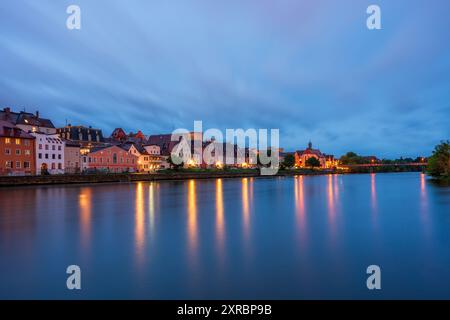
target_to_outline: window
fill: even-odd
[[[15,139],[15,143],[16,145],[20,145],[21,144],[21,140],[19,139]]]
[[[56,159],[56,158],[55,154],[52,154],[52,159]]]
[[[11,149],[5,149],[5,155],[11,155]]]
[[[61,146],[58,146],[58,150],[61,151],[62,150]]]
[[[46,144],[45,146],[45,150],[49,150],[49,146]]]
[[[24,163],[24,169],[29,169],[30,167],[30,162],[26,161]]]
[[[59,160],[63,159],[62,158],[61,154],[59,154],[58,157]]]
[[[31,151],[29,150],[25,150],[24,152],[26,156],[30,156],[31,155]]]
[[[20,169],[21,167],[21,162],[20,161],[16,161],[16,169]]]
[[[38,159],[42,159],[42,153],[39,153],[38,155]]]
[[[30,146],[30,141],[28,140],[24,140],[24,145],[26,146]]]
[[[117,155],[115,152],[113,155],[113,163],[116,164],[117,162]]]
[[[10,138],[6,138],[5,141],[6,144],[10,144],[11,143],[11,139]]]
[[[124,158],[122,156],[120,159],[120,163],[123,163],[124,162]]]
[[[39,144],[39,148],[41,151],[42,148],[42,144]]]
[[[5,168],[10,169],[12,168],[12,161],[6,161],[5,164]]]
[[[56,146],[54,145],[52,145],[52,150],[55,151],[56,150]]]
[[[48,159],[49,158],[47,152],[45,155],[45,159]]]
[[[60,163],[58,163],[58,169],[61,170],[62,170],[62,164]]]
[[[55,163],[52,163],[51,165],[51,169],[54,170],[56,167]]]
[[[16,149],[15,152],[16,155],[21,155],[21,150],[20,149]]]

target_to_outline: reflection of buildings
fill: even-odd
[[[295,166],[301,168],[308,167],[307,163],[308,159],[312,158],[316,158],[319,162],[321,168],[332,168],[338,166],[338,161],[334,159],[334,156],[332,155],[323,154],[319,149],[313,149],[311,141],[310,143],[309,141],[308,146],[305,150],[299,150],[294,153],[295,159]]]

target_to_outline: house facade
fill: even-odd
[[[49,134],[37,132],[32,132],[31,135],[35,137],[36,174],[38,175],[47,173],[52,174],[64,174],[65,166],[65,153],[65,141],[57,134]]]
[[[136,172],[138,169],[138,161],[139,157],[134,155],[126,150],[116,145],[105,147],[96,148],[92,150],[88,155],[87,165],[88,169],[109,172],[117,173],[130,172]]]
[[[0,175],[34,175],[36,172],[36,168],[34,152],[35,148],[35,138],[21,129],[9,122],[0,120]]]
[[[82,156],[80,152],[80,145],[77,143],[70,141],[65,141],[64,157],[65,165],[65,173],[72,173],[70,174],[78,173],[82,172]]]

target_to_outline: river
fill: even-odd
[[[337,175],[149,182],[112,184],[0,188],[0,298],[80,299],[311,299],[450,298],[450,188],[437,186],[421,173],[387,173],[381,174]],[[66,286],[66,267],[77,264],[81,270],[81,290],[68,290]],[[381,290],[367,290],[368,265],[378,265],[381,270]]]

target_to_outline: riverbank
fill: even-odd
[[[166,170],[151,174],[133,173],[117,173],[79,174],[26,176],[0,176],[0,187],[40,185],[77,184],[110,183],[116,183],[144,181],[184,180],[198,179],[234,178],[257,177],[272,177],[270,176],[261,176],[258,169],[213,170],[215,169],[184,169],[180,170]],[[357,171],[359,172],[336,170],[330,170],[292,169],[290,170],[280,170],[275,176],[315,175],[336,174],[371,173],[370,171]],[[377,170],[376,172],[380,173],[384,171]]]
[[[0,176],[0,187],[35,185],[44,185],[98,183],[114,183],[144,181],[179,180],[202,179],[229,178],[262,177],[268,177],[260,175],[259,170],[251,169],[241,169],[239,170],[231,170],[227,171],[219,170],[166,170],[162,172],[149,174],[135,173],[129,173],[89,174],[53,175],[31,176]],[[309,175],[329,174],[329,172],[315,170],[313,171],[308,169],[300,170],[280,170],[276,176]]]

